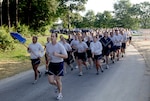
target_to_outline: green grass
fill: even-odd
[[[29,60],[29,54],[27,52],[27,48],[22,44],[18,42],[18,43],[15,44],[15,49],[7,52],[0,52],[0,61],[22,61]],[[38,37],[38,42],[42,44],[44,47],[45,42],[46,44],[46,38],[49,36],[41,36],[43,37]],[[27,40],[25,44],[27,46],[31,43],[32,39],[33,38],[26,38]],[[62,35],[66,38],[69,36],[66,35]],[[60,40],[58,37],[58,42]],[[59,34],[59,36],[61,35],[63,34]]]

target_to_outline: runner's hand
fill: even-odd
[[[53,55],[57,57],[60,55],[56,52],[54,52]]]

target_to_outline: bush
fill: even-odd
[[[23,24],[23,25],[18,24],[17,31],[19,33],[24,36],[29,37],[31,36],[29,28],[30,27]]]
[[[1,50],[5,51],[14,49],[14,39],[9,35],[11,34],[7,32],[6,29],[7,28],[1,27],[0,30],[0,50]]]

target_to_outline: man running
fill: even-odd
[[[51,43],[48,44],[46,48],[46,53],[48,57],[49,61],[50,59],[49,68],[49,72],[48,79],[50,84],[55,85],[58,89],[59,95],[58,93],[57,98],[58,100],[62,99],[63,95],[62,97],[62,81],[61,81],[63,74],[64,76],[63,71],[63,59],[66,59],[68,56],[66,51],[64,47],[61,43],[57,42],[57,37],[59,36],[55,33],[52,33],[51,36]]]
[[[112,41],[108,36],[108,32],[104,32],[104,37],[102,37],[100,41],[102,44],[103,48],[102,53],[106,61],[106,69],[110,68],[109,67],[108,63],[108,59],[111,49],[112,45],[113,47],[113,42]]]

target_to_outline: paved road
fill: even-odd
[[[84,70],[84,75],[81,77],[77,76],[78,72],[78,70],[74,70],[73,72],[69,71],[68,74],[65,75],[63,79],[63,93],[64,97],[61,101],[150,101],[150,76],[145,75],[145,63],[143,59],[135,49],[131,46],[129,46],[127,50],[126,56],[119,61],[114,64],[113,65],[112,63],[110,68],[99,75],[95,75],[95,69],[93,68],[90,70]],[[55,97],[56,95],[54,92],[54,87],[50,85],[49,84],[45,75],[42,76],[36,85],[32,85],[31,83],[33,79],[33,72],[32,70],[17,75],[13,77],[6,79],[0,81],[0,101],[56,101]],[[42,66],[41,70],[44,71],[44,69]]]

